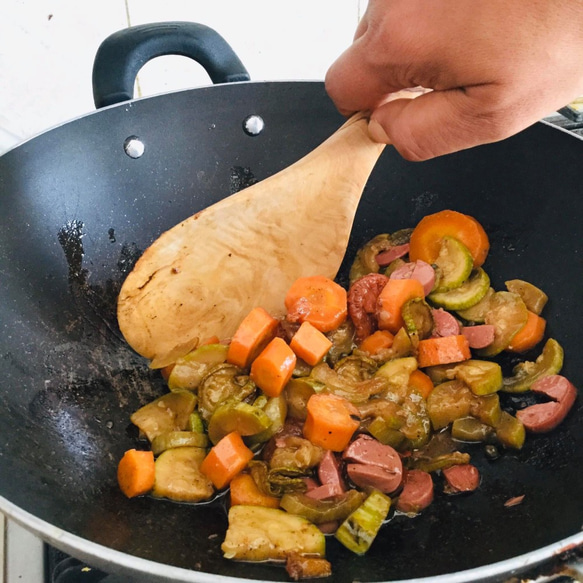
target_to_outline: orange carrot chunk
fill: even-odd
[[[279,498],[264,494],[259,488],[251,475],[244,473],[240,473],[231,480],[230,485],[230,502],[231,506],[238,505],[243,505],[260,506],[274,508],[279,508]]]
[[[363,340],[359,346],[359,349],[372,355],[376,355],[382,350],[391,348],[395,336],[387,330],[377,330]]]
[[[347,291],[328,277],[318,276],[299,277],[292,285],[288,291],[284,301],[287,312],[287,319],[291,322],[301,322],[308,321],[321,332],[326,332],[336,329],[347,318]]]
[[[475,218],[452,210],[445,210],[423,217],[413,231],[410,240],[409,257],[411,261],[422,260],[430,264],[434,263],[439,254],[442,238],[447,235],[462,242],[469,250],[473,259],[474,267],[479,267],[485,262],[489,249],[489,239],[484,229]]]
[[[516,333],[506,350],[519,353],[524,352],[532,348],[542,340],[546,326],[546,320],[533,312],[528,311],[528,317],[526,323],[523,328]]]
[[[385,330],[389,330],[392,334],[396,334],[400,328],[404,327],[404,323],[402,315],[402,308],[408,300],[418,297],[423,298],[425,294],[422,283],[416,279],[389,279],[389,280],[379,295],[377,302],[377,316],[379,329]]]
[[[297,361],[296,355],[287,343],[281,337],[276,337],[270,342],[256,359],[252,362],[250,373],[250,377],[255,383],[267,396],[276,397],[280,394],[285,386],[290,380]]]
[[[410,374],[409,378],[408,387],[413,389],[417,391],[426,399],[433,390],[434,386],[432,381],[430,377],[422,371],[417,369]]]
[[[242,471],[253,457],[253,453],[244,443],[240,435],[236,432],[231,432],[224,437],[212,448],[202,462],[200,468],[201,472],[209,478],[217,489],[221,489],[228,485],[234,477]]]
[[[323,359],[332,345],[332,342],[320,331],[307,321],[304,321],[292,338],[290,342],[290,346],[297,356],[306,362],[309,366],[314,366]]]
[[[358,410],[346,399],[330,394],[314,394],[309,399],[307,405],[307,417],[303,429],[304,436],[314,444],[333,451],[339,452],[345,449],[359,425],[359,421],[353,417],[358,414]]]
[[[117,474],[118,483],[121,490],[128,498],[134,497],[146,494],[153,488],[155,479],[155,466],[154,455],[152,451],[143,451],[131,449],[125,452],[118,465]]]
[[[445,364],[464,361],[471,358],[471,354],[469,344],[467,338],[463,335],[452,335],[450,336],[431,338],[419,341],[417,360],[420,368],[441,364]]]
[[[278,325],[278,321],[270,315],[267,311],[260,307],[255,307],[249,313],[243,320],[236,331],[230,342],[227,354],[227,362],[243,368],[247,368],[253,360],[273,338],[276,333]]]

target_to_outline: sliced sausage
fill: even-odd
[[[343,494],[345,491],[340,485],[336,484],[325,484],[315,488],[306,490],[306,496],[318,500],[320,500]]]
[[[384,493],[390,494],[396,490],[400,486],[402,478],[402,473],[390,472],[380,467],[367,464],[353,463],[349,463],[346,467],[349,478],[359,487],[365,490],[377,489]]]
[[[430,505],[433,501],[434,489],[433,481],[430,474],[421,470],[411,470],[407,472],[403,482],[403,489],[399,496],[396,505],[396,509],[402,512],[410,514],[419,512]]]
[[[377,273],[372,273],[364,276],[355,281],[350,287],[347,295],[348,307],[348,312],[355,327],[355,335],[357,341],[361,341],[375,331],[376,327],[376,319],[374,316],[376,309],[377,299],[389,279],[384,275]]]
[[[471,348],[475,349],[479,349],[487,347],[494,341],[495,333],[495,326],[488,324],[464,327],[463,326],[461,332],[467,339]]]
[[[402,463],[401,458],[396,450],[389,445],[385,445],[368,435],[361,435],[346,448],[343,454],[343,459],[347,461],[352,462],[380,467],[382,469],[391,473],[397,473],[402,476]]]
[[[471,492],[478,488],[480,481],[480,477],[478,469],[474,466],[470,464],[465,464],[461,465],[454,465],[441,471],[446,481],[445,492],[450,493]]]
[[[425,295],[428,295],[432,290],[435,283],[435,271],[431,265],[421,260],[407,263],[397,269],[389,275],[391,279],[417,279],[423,286]]]
[[[550,375],[537,380],[531,387],[531,391],[539,394],[543,394],[554,400],[549,402],[533,405],[517,412],[516,417],[522,422],[526,429],[534,433],[542,433],[550,431],[559,425],[567,415],[576,400],[577,390],[570,381],[561,375]]]
[[[437,309],[432,309],[432,313],[434,324],[432,335],[434,337],[440,337],[451,336],[460,334],[460,327],[458,322],[454,316],[442,308]]]
[[[410,245],[408,243],[394,246],[376,255],[375,259],[378,265],[382,267],[388,266],[391,262],[408,254]]]
[[[318,476],[321,484],[333,486],[336,489],[341,493],[345,491],[345,485],[341,473],[340,464],[334,453],[330,450],[327,450],[318,467]]]

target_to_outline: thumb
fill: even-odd
[[[511,130],[516,121],[499,109],[485,108],[490,89],[487,85],[463,90],[457,89],[430,92],[411,100],[399,99],[387,102],[375,109],[371,116],[368,132],[375,141],[392,144],[406,160],[420,161],[502,139],[515,132]]]

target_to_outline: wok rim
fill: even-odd
[[[48,544],[94,567],[112,574],[124,571],[127,575],[138,574],[143,581],[173,581],[181,583],[236,583],[244,581],[257,582],[262,580],[227,576],[182,568],[149,560],[112,549],[68,532],[41,519],[24,510],[0,496],[0,509],[4,514]],[[554,543],[515,557],[491,564],[453,573],[410,579],[389,580],[385,583],[468,583],[493,580],[502,575],[510,577],[583,545],[583,532],[579,532]],[[262,583],[272,583],[269,579]]]

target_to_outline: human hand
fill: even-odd
[[[583,92],[583,2],[575,0],[370,0],[368,7],[356,31],[354,43],[331,65],[326,77],[326,89],[339,110],[346,114],[359,110],[371,110],[370,133],[376,141],[390,143],[408,160],[418,161],[506,138],[520,131],[566,104]],[[390,99],[393,92],[418,86],[434,90],[413,99]]]

